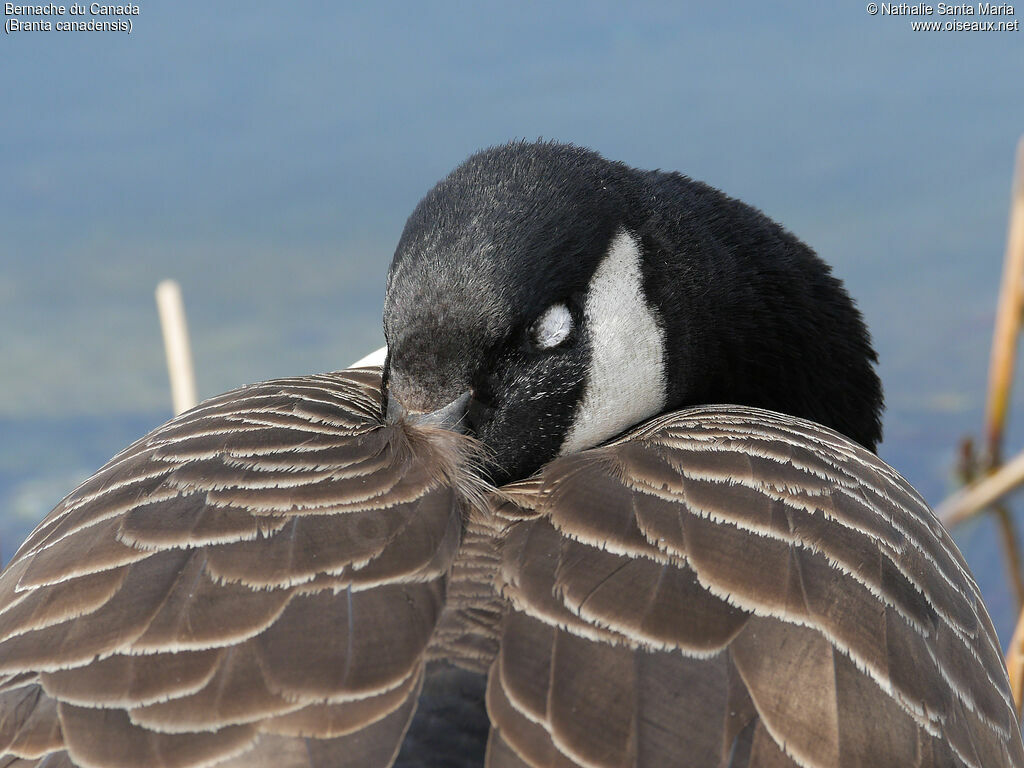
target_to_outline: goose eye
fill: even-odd
[[[571,335],[574,328],[574,323],[572,315],[568,307],[562,302],[551,306],[546,310],[534,321],[529,330],[529,339],[532,345],[538,349],[543,350],[553,349],[567,340]]]

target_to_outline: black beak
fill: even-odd
[[[390,424],[402,419],[412,424],[436,426],[452,431],[462,433],[466,432],[465,416],[472,396],[472,391],[466,391],[441,408],[430,412],[417,413],[407,411],[398,398],[389,391],[385,394],[386,402],[385,421]]]

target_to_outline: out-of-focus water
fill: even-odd
[[[501,9],[445,2],[422,7],[342,4],[305,11],[268,3],[143,5],[130,33],[16,33],[0,40],[0,168],[0,553],[6,561],[31,527],[75,484],[129,442],[171,416],[152,290],[161,278],[175,276],[184,286],[201,396],[269,377],[339,368],[379,345],[384,273],[405,218],[426,189],[471,151],[513,137],[570,139],[633,165],[681,170],[760,207],[817,249],[847,283],[873,330],[889,401],[881,454],[935,504],[951,489],[950,470],[959,436],[979,429],[1015,142],[1024,129],[1024,47],[1020,33],[914,33],[906,17],[869,16],[862,5],[743,9],[650,2],[628,12],[618,3],[525,3]],[[955,531],[1006,642],[1014,616],[993,525],[985,520]],[[1024,424],[1012,423],[1009,449],[1024,447]]]

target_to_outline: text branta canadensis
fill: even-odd
[[[1024,754],[996,636],[966,563],[918,494],[872,452],[880,436],[881,392],[867,331],[840,283],[808,248],[754,209],[678,174],[638,171],[568,144],[514,143],[475,154],[427,194],[408,220],[388,276],[384,321],[389,351],[385,366],[266,382],[210,399],[129,446],[61,502],[27,539],[0,580],[0,766],[166,768],[281,766],[1024,766]]]

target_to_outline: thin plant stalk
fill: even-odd
[[[1024,612],[1022,612],[1018,621],[1007,651],[1006,658],[1007,668],[1011,690],[1019,720],[1022,709],[1022,700],[1024,700]]]
[[[975,480],[940,504],[936,512],[947,526],[966,521],[988,507],[997,499],[1024,482],[1024,458],[1018,456],[1004,467],[1002,463],[1003,438],[1009,410],[1018,341],[1024,310],[1024,136],[1018,144],[1002,278],[997,308],[990,361],[984,432],[984,458],[981,464],[988,469]]]
[[[156,288],[156,298],[163,335],[172,396],[173,412],[177,415],[195,406],[197,401],[193,365],[180,285],[175,280],[162,280]]]
[[[1014,521],[1008,509],[1005,504],[1000,503],[995,506],[994,513],[998,524],[1005,555],[1007,568],[1010,580],[1016,599],[1016,606],[1019,613],[1024,607],[1024,576],[1022,576],[1020,551]]]
[[[1024,306],[1024,222],[1024,137],[1018,144],[1003,274],[998,302],[990,365],[985,427],[986,460],[990,467],[1000,463],[1005,426],[1008,415],[1018,340]]]

